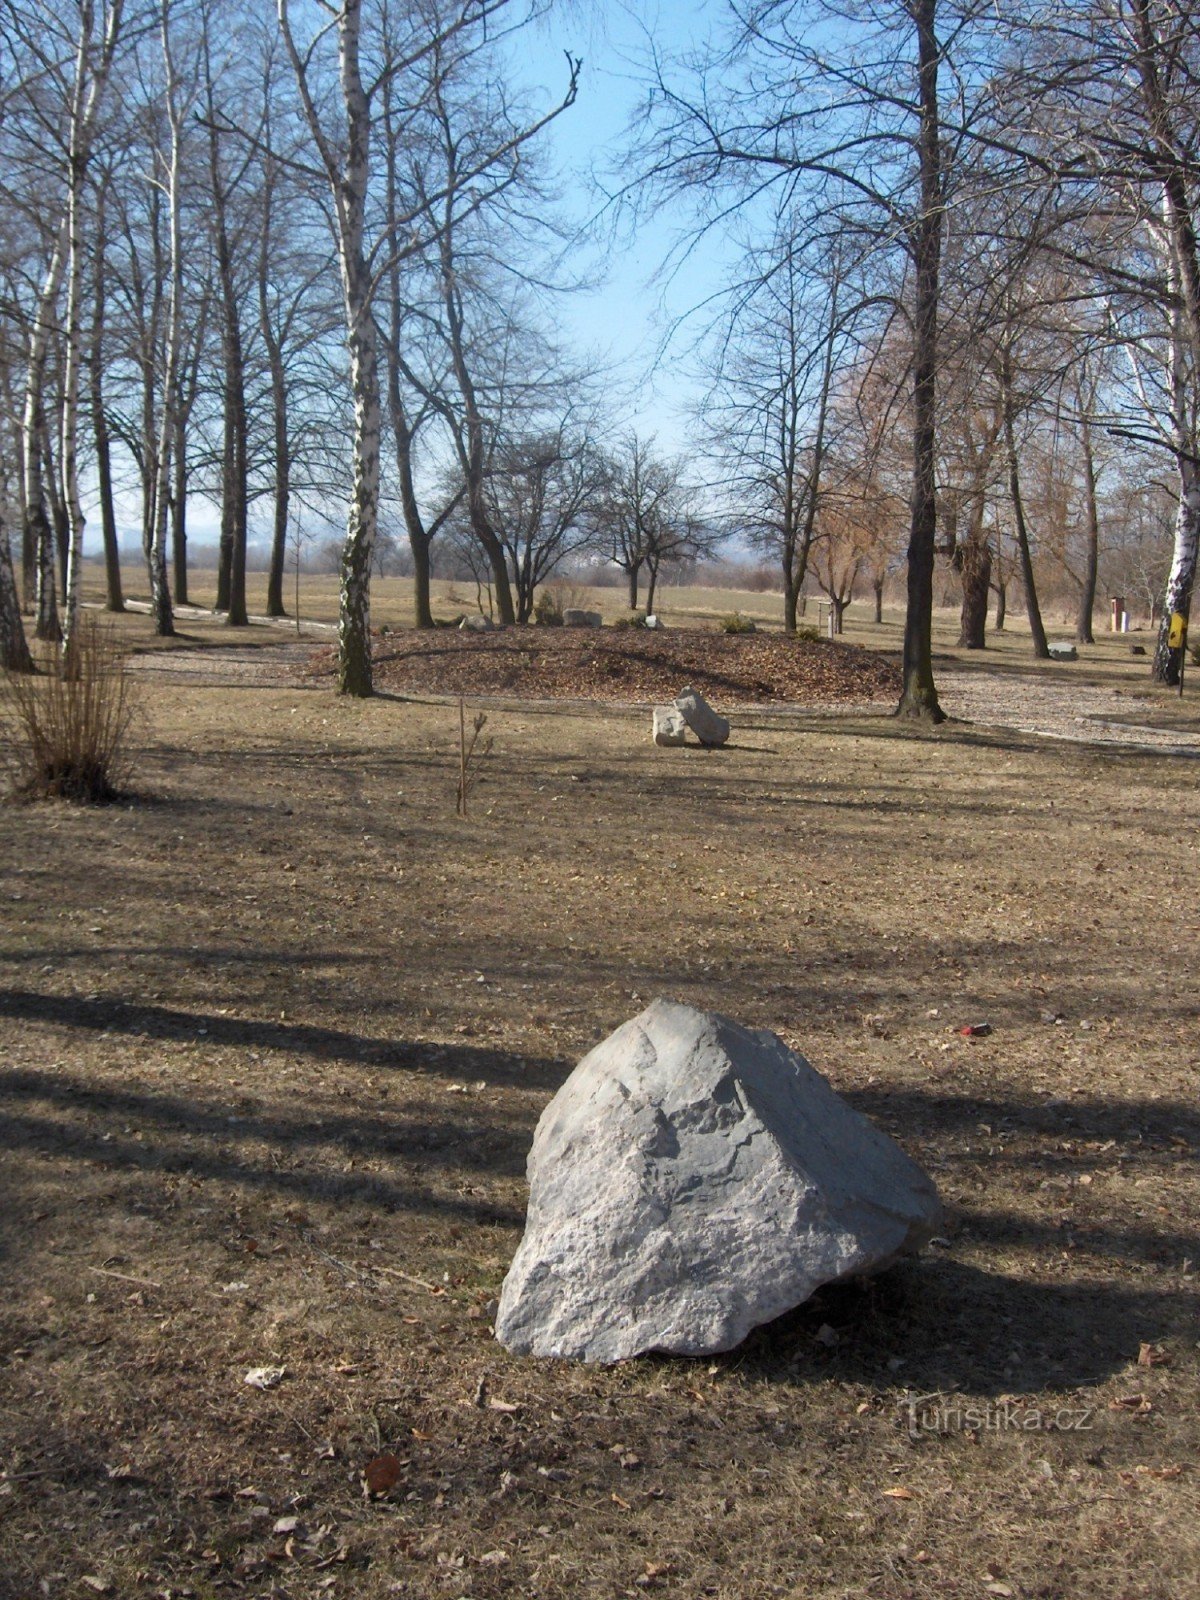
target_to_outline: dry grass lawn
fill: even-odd
[[[0,897],[0,1596],[464,1598],[666,1595],[1178,1600],[1200,1573],[1200,1220],[1197,1003],[1184,971],[1196,934],[1195,770],[1189,761],[953,726],[919,738],[885,718],[744,712],[725,751],[654,749],[642,713],[517,703],[488,708],[495,745],[467,821],[454,816],[458,708],[426,698],[339,702],[323,680],[299,679],[263,630],[258,672],[189,682],[144,672],[134,795],[112,809],[4,806]],[[870,1286],[828,1293],[714,1361],[643,1360],[603,1370],[510,1358],[490,1337],[490,1308],[523,1225],[523,1161],[538,1113],[584,1049],[659,993],[777,1030],[933,1172],[949,1208],[945,1240]],[[941,1428],[909,1428],[908,1396],[942,1395]],[[261,1366],[284,1370],[265,1391],[243,1381]]]

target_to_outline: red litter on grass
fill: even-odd
[[[992,1025],[987,1021],[973,1024],[964,1024],[956,1030],[959,1035],[966,1037],[984,1037],[990,1035],[993,1031]]]

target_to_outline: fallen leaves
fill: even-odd
[[[646,1560],[643,1571],[634,1581],[636,1586],[644,1588],[657,1586],[676,1570],[671,1561],[654,1561]]]
[[[369,1498],[380,1497],[387,1494],[400,1481],[404,1463],[392,1452],[383,1452],[367,1462],[362,1474],[365,1491]]]
[[[1108,1405],[1110,1410],[1121,1411],[1131,1414],[1145,1414],[1153,1411],[1153,1404],[1144,1393],[1133,1393],[1113,1398]]]
[[[1137,1362],[1137,1366],[1145,1368],[1152,1368],[1170,1365],[1171,1358],[1169,1353],[1161,1345],[1147,1342],[1141,1342]]]
[[[376,662],[376,677],[385,686],[456,694],[502,693],[536,698],[656,701],[672,699],[687,682],[719,703],[858,703],[891,698],[900,692],[899,676],[894,662],[861,648],[834,641],[794,641],[773,633],[733,637],[709,630],[685,629],[663,634],[598,629],[578,636],[572,629],[485,635],[438,632],[435,646],[423,635],[409,635]]]

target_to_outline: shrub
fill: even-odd
[[[620,615],[612,620],[611,626],[615,628],[636,628],[643,629],[647,626],[645,613],[635,612],[630,614]]]
[[[55,650],[43,674],[8,676],[4,685],[2,717],[15,766],[15,793],[26,799],[60,798],[80,803],[102,804],[118,798],[129,771],[127,748],[134,707],[125,663],[110,634],[93,617],[78,618],[73,659],[76,671],[67,670],[61,651]]]
[[[755,622],[751,619],[742,617],[739,611],[724,617],[720,622],[721,631],[726,634],[738,635],[755,633],[757,631]]]
[[[533,617],[536,624],[542,626],[563,626],[563,608],[557,594],[544,586],[539,591],[533,607]]]
[[[797,626],[794,636],[796,641],[811,642],[818,642],[820,638],[818,627],[811,625]]]

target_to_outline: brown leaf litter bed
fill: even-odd
[[[491,634],[420,633],[384,638],[375,663],[377,686],[391,690],[456,695],[511,695],[526,698],[635,702],[670,701],[689,683],[717,705],[778,703],[807,705],[865,703],[899,696],[900,672],[895,660],[842,642],[789,639],[783,635],[735,636],[697,630],[660,634],[621,630],[504,629]]]

